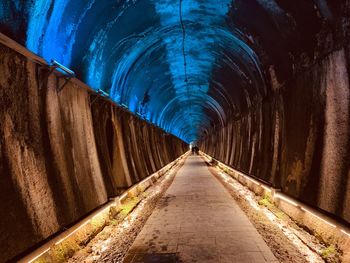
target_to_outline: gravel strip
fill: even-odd
[[[265,214],[253,208],[246,198],[239,193],[234,189],[219,176],[217,168],[209,167],[209,169],[212,173],[225,187],[240,207],[246,214],[252,223],[263,238],[277,259],[282,263],[306,263],[310,261],[307,259],[306,254],[303,254],[286,236],[277,225],[273,223],[269,220]],[[316,262],[325,262],[321,259],[317,258]]]
[[[103,230],[82,249],[73,255],[67,262],[71,263],[92,262],[122,262],[128,250],[145,224],[147,220],[152,213],[158,201],[161,200],[163,195],[171,184],[177,172],[184,162],[182,160],[177,166],[171,169],[167,174],[160,178],[157,183],[143,193],[144,198],[130,214],[119,224],[106,226]]]

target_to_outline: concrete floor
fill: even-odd
[[[168,189],[130,249],[124,261],[125,263],[146,262],[197,262],[201,263],[212,262],[237,262],[241,263],[248,262],[278,262],[262,238],[246,216],[219,181],[210,173],[203,160],[198,156],[189,156],[184,165],[178,172],[172,184]]]

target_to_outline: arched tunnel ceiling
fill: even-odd
[[[263,99],[268,93],[265,72],[268,64],[276,66],[278,77],[282,79],[292,70],[292,54],[300,51],[301,46],[305,49],[313,47],[317,33],[323,20],[332,18],[326,0],[303,1],[271,0],[127,0],[42,0],[26,1],[15,0],[0,2],[0,30],[48,61],[55,60],[74,70],[80,78],[93,88],[105,90],[115,102],[125,105],[133,112],[188,142],[194,141],[204,134],[213,126],[225,124],[227,120],[239,116],[248,108]]]

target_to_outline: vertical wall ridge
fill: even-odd
[[[49,69],[42,66],[0,43],[0,178],[0,212],[2,216],[0,223],[0,244],[2,251],[0,262],[4,262],[27,250],[83,217],[93,210],[107,202],[109,197],[115,196],[177,158],[187,150],[187,145],[179,139],[119,108],[107,100],[99,98],[74,82],[69,82],[60,93],[57,89],[64,83],[54,74],[49,74]]]

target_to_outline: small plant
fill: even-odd
[[[283,220],[284,219],[287,217],[285,213],[281,212],[278,212],[274,215],[276,215],[276,217]]]
[[[272,197],[270,193],[265,193],[263,197],[258,201],[258,204],[261,205],[268,207],[272,205]]]
[[[336,247],[335,249],[334,245],[331,245],[321,251],[321,255],[323,259],[327,259],[335,255],[336,253]]]
[[[141,200],[137,197],[131,197],[133,198],[128,198],[124,204],[122,204],[120,213],[119,214],[119,218],[122,219],[128,215],[136,206],[140,201]]]
[[[270,201],[264,198],[263,198],[258,201],[259,205],[268,206],[272,204],[269,202]]]
[[[120,210],[120,207],[118,206],[111,206],[109,210],[109,217],[110,219],[114,219],[116,217]]]
[[[48,262],[63,262],[65,261],[73,255],[75,251],[76,251],[80,248],[75,242],[71,242],[68,241],[64,242],[63,242],[51,249],[51,253],[50,254],[51,260],[45,261]]]
[[[223,169],[222,167],[223,172],[227,174],[229,173],[229,171],[225,166]]]
[[[90,224],[91,222],[91,224],[94,228],[98,228],[103,227],[103,226],[106,222],[105,218],[102,216],[97,216],[99,217],[95,217],[91,220]]]
[[[110,220],[109,224],[113,226],[119,225],[118,224],[118,220],[114,219]]]

